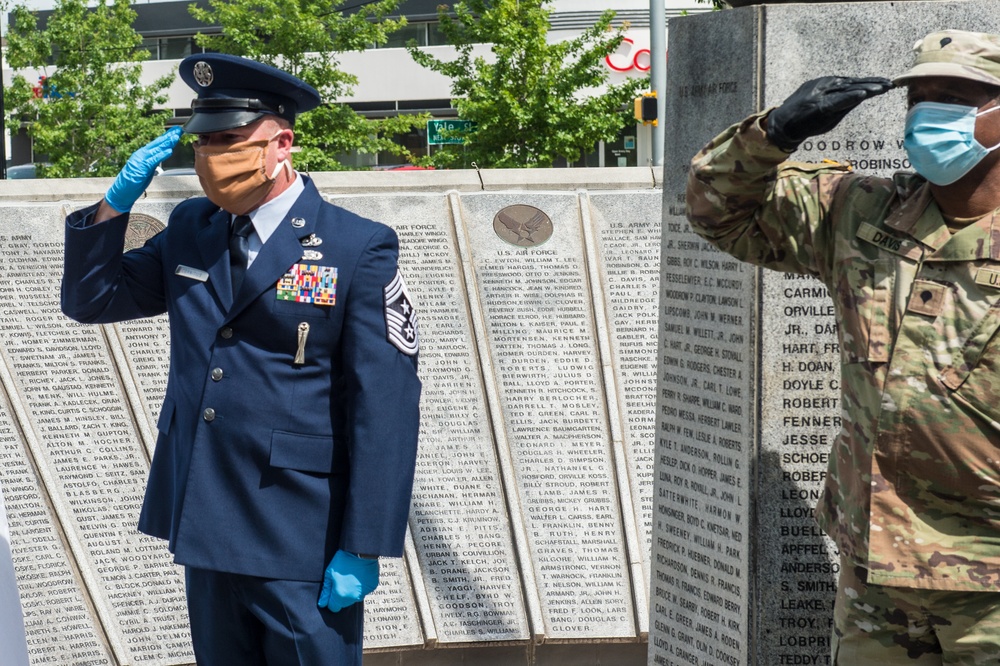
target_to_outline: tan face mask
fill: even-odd
[[[195,147],[195,169],[205,194],[211,201],[230,213],[241,215],[254,210],[273,188],[278,174],[287,164],[286,160],[278,163],[272,174],[265,173],[267,147],[281,132],[268,139],[246,141],[218,147]]]

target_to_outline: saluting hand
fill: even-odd
[[[128,212],[149,185],[159,164],[171,155],[183,131],[179,125],[167,129],[163,134],[133,153],[120,172],[106,194],[105,199],[111,207],[120,213]]]
[[[805,82],[777,108],[768,115],[766,122],[766,132],[771,142],[786,151],[792,152],[807,138],[825,133],[833,129],[851,110],[870,97],[880,95],[892,88],[892,81],[882,77],[858,78],[827,76]]]

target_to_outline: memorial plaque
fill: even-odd
[[[166,391],[169,367],[169,321],[166,313],[155,317],[127,321],[105,326],[109,347],[121,371],[123,385],[134,413],[146,417],[136,419],[136,424],[150,459],[156,444],[156,424]],[[173,203],[169,204],[149,205],[137,204],[130,218],[125,240],[124,251],[141,247],[145,242],[164,229]]]
[[[649,582],[652,531],[653,475],[653,446],[656,396],[657,318],[661,202],[657,197],[614,194],[593,194],[581,205],[590,211],[598,254],[602,289],[607,335],[614,372],[605,372],[605,378],[614,381],[616,390],[607,392],[616,398],[609,407],[614,440],[622,442],[633,515],[624,514],[627,530],[630,522],[636,526],[641,542],[637,547],[642,557],[642,581]],[[640,622],[645,627],[645,618],[639,617]]]
[[[528,627],[506,504],[490,424],[477,349],[470,324],[470,315],[454,226],[445,196],[434,197],[435,207],[427,206],[429,197],[399,196],[390,198],[337,198],[333,202],[359,214],[388,223],[398,234],[401,246],[400,265],[417,308],[421,342],[419,374],[423,383],[419,448],[410,523],[424,585],[433,602],[431,608],[439,643],[528,640]]]
[[[0,395],[0,473],[11,538],[10,543],[15,567],[18,572],[18,589],[29,657],[32,664],[79,664],[100,665],[113,663],[106,645],[99,640],[99,625],[89,609],[63,545],[57,525],[46,501],[39,477],[29,463],[29,457],[20,433],[15,425],[10,404],[5,395]],[[9,372],[0,365],[0,377],[4,386],[9,385]]]
[[[655,500],[650,645],[651,664],[743,664],[750,648],[752,547],[751,478],[755,446],[755,306],[756,274],[751,268],[723,255],[689,231],[684,215],[685,165],[680,160],[689,159],[711,135],[672,132],[671,163],[665,166],[660,292]],[[668,81],[678,82],[676,93],[667,96],[668,114],[680,114],[685,119],[710,105],[732,116],[733,123],[752,102],[753,61],[727,48],[700,66],[692,60],[668,61]],[[745,13],[726,11],[723,20],[735,43],[755,38],[757,25]],[[675,54],[686,47],[702,52],[707,44],[684,25],[669,32]]]
[[[504,419],[500,447],[508,451],[521,502],[525,530],[541,604],[546,635],[552,640],[580,640],[596,637],[635,637],[636,631],[624,530],[622,526],[598,345],[592,314],[592,301],[578,202],[574,196],[521,195],[521,202],[541,210],[552,220],[553,234],[546,242],[526,248],[515,247],[497,235],[492,224],[497,211],[509,204],[509,196],[487,194],[462,197],[461,216],[475,268],[475,294],[490,352],[499,401]]]
[[[388,193],[332,197],[335,203],[393,226],[401,239],[400,263],[417,306],[422,343],[420,373],[424,386],[418,467],[404,559],[383,560],[380,588],[365,601],[367,652],[492,645],[532,652],[531,642],[641,642],[647,626],[652,447],[656,341],[655,292],[659,196],[644,170],[644,189],[588,194],[570,182],[562,193]],[[135,527],[156,436],[155,423],[165,390],[169,359],[168,316],[101,326],[75,324],[58,311],[64,215],[78,203],[41,206],[26,202],[0,208],[0,227],[19,231],[0,235],[0,319],[6,333],[0,347],[0,455],[7,456],[0,482],[8,496],[16,569],[35,663],[193,664],[180,573],[162,542],[139,535]],[[171,188],[168,200],[150,196],[137,205],[124,248],[138,247],[166,223],[179,194]],[[522,228],[519,233],[497,218],[500,211]],[[72,197],[73,180],[57,183]]]
[[[376,650],[384,648],[396,649],[407,646],[421,646],[430,642],[431,637],[425,638],[420,625],[420,618],[427,612],[425,604],[418,604],[416,600],[420,595],[415,595],[411,577],[406,564],[414,558],[412,539],[408,533],[405,558],[380,558],[379,588],[365,598],[364,645],[366,650]]]
[[[0,485],[0,643],[5,647],[5,658],[11,666],[26,666],[29,662],[21,604],[13,562],[10,543],[10,533],[2,490]]]
[[[980,31],[996,31],[1000,23],[989,3],[974,1],[757,6],[671,20],[666,124],[686,129],[666,136],[658,366],[650,664],[788,664],[829,663],[832,607],[839,565],[834,548],[810,515],[823,485],[831,445],[841,428],[837,326],[827,288],[812,278],[757,269],[720,253],[692,233],[685,218],[684,196],[689,160],[712,136],[759,109],[780,103],[804,81],[823,75],[894,76],[909,67],[913,42],[941,26]],[[861,104],[831,133],[804,142],[793,159],[814,162],[831,159],[850,163],[860,170],[885,176],[909,167],[901,148],[905,100],[900,90]]]
[[[64,536],[76,560],[82,563],[80,572],[117,659],[135,664],[181,664],[193,661],[190,651],[182,578],[162,544],[136,533],[135,526],[144,490],[148,461],[140,444],[101,327],[77,325],[60,314],[58,301],[62,261],[62,207],[52,207],[40,214],[38,207],[0,209],[0,227],[11,230],[0,237],[0,252],[4,257],[0,311],[5,338],[0,354],[10,371],[10,386],[5,387],[17,412],[26,415],[22,424],[31,456],[37,461],[46,495],[50,498]],[[45,605],[59,604],[46,590]]]

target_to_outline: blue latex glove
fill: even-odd
[[[134,152],[119,173],[105,196],[106,201],[117,211],[122,213],[130,211],[133,205],[148,187],[155,173],[156,167],[165,159],[170,156],[179,140],[183,130],[179,125],[170,128],[160,136]]]
[[[377,559],[366,559],[339,549],[325,571],[322,589],[318,605],[334,612],[338,611],[360,601],[377,587],[379,582],[379,563]]]

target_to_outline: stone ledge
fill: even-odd
[[[351,194],[377,191],[400,192],[464,192],[518,190],[568,191],[583,189],[594,191],[662,188],[662,167],[627,167],[617,168],[485,169],[478,171],[474,169],[427,171],[366,171],[320,172],[309,174],[323,194]],[[113,178],[74,178],[70,179],[32,179],[0,180],[0,202],[96,201],[104,196]],[[156,177],[146,192],[149,199],[180,199],[203,195],[196,175],[179,176]]]

